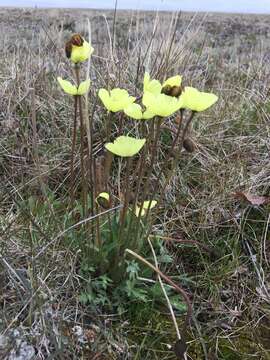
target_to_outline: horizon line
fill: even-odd
[[[247,11],[247,12],[232,11],[204,10],[191,10],[171,9],[167,9],[135,8],[121,7],[117,7],[117,10],[132,11],[142,11],[157,12],[155,11],[162,12],[172,12],[195,13],[207,13],[224,14],[247,15],[269,15],[270,12],[251,12]],[[29,6],[18,5],[16,6],[4,5],[0,5],[0,9],[19,9],[24,8],[22,9],[45,10],[50,9],[61,10],[61,9],[72,10],[114,10],[114,7],[106,7],[100,8],[87,6],[81,7],[65,7],[45,6],[41,7],[37,5]]]

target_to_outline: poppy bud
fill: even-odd
[[[103,192],[101,193],[97,196],[96,201],[98,204],[100,206],[105,209],[109,209],[111,205],[110,195],[106,192]]]
[[[185,138],[183,142],[183,146],[186,151],[190,153],[194,152],[196,148],[196,145],[194,141],[190,138]]]

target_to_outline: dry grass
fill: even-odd
[[[0,66],[0,201],[0,250],[0,331],[8,337],[0,337],[0,358],[17,359],[11,352],[18,346],[30,352],[35,349],[35,359],[175,359],[168,346],[176,339],[173,326],[163,307],[157,307],[150,303],[140,306],[131,303],[130,311],[120,316],[91,309],[80,304],[78,300],[81,278],[77,271],[77,256],[56,237],[63,229],[63,224],[57,220],[57,206],[51,208],[45,224],[35,211],[25,212],[20,204],[33,196],[46,204],[53,193],[60,206],[65,204],[67,185],[69,180],[68,165],[71,142],[71,122],[72,102],[62,94],[55,81],[58,75],[65,75],[67,67],[62,49],[64,42],[72,32],[86,32],[86,17],[91,20],[93,45],[95,49],[91,73],[93,84],[90,99],[95,99],[97,89],[108,84],[126,86],[133,92],[137,92],[142,78],[145,52],[149,44],[155,21],[154,13],[119,12],[113,32],[113,13],[97,11],[38,10],[0,10],[1,45]],[[270,320],[269,275],[269,205],[254,207],[235,198],[233,194],[238,191],[270,196],[270,128],[269,124],[270,48],[269,18],[265,16],[207,15],[182,14],[178,20],[173,47],[167,60],[172,14],[161,12],[152,48],[151,66],[161,77],[164,67],[168,73],[182,73],[188,84],[217,93],[221,99],[211,111],[196,117],[191,135],[196,144],[195,153],[182,152],[179,170],[171,182],[166,195],[166,201],[155,226],[155,231],[174,238],[199,241],[216,250],[216,256],[211,256],[192,246],[167,243],[174,261],[163,269],[183,285],[192,298],[194,314],[188,337],[188,354],[191,359],[269,359]],[[37,118],[37,135],[33,128],[33,91]],[[97,134],[103,120],[97,110],[94,114]],[[84,338],[79,337],[75,325],[83,328]],[[95,144],[97,153],[102,143],[98,135]],[[40,252],[52,239],[57,239],[44,251]],[[26,342],[15,345],[16,337]],[[115,46],[111,54],[110,40]],[[160,50],[163,56],[155,56]]]

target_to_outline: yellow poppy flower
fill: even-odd
[[[216,95],[211,93],[201,92],[198,90],[192,87],[185,87],[183,92],[181,96],[183,100],[183,106],[181,107],[194,111],[198,112],[206,110],[214,104],[215,104],[218,99]]]
[[[174,76],[169,78],[161,85],[161,83],[157,80],[153,79],[151,80],[148,72],[146,72],[144,76],[144,93],[149,92],[156,95],[163,92],[162,90],[164,89],[168,91],[167,87],[169,89],[173,88],[180,88],[182,81],[182,77],[179,75]],[[165,90],[164,93],[171,96],[171,94],[168,94]]]
[[[150,205],[150,201],[144,201],[142,206],[141,215],[142,217],[145,216],[148,209],[150,210],[156,206],[157,202],[156,200],[152,200]],[[141,204],[140,206],[136,206],[135,213],[136,216],[138,217],[140,213]]]
[[[60,77],[58,77],[57,80],[64,92],[70,95],[84,95],[89,91],[90,85],[90,79],[88,79],[80,83],[79,87],[77,87],[69,82],[70,81],[65,80]]]
[[[154,79],[151,80],[150,77],[150,75],[147,71],[144,75],[143,88],[143,92],[149,92],[153,94],[158,94],[161,92],[162,86],[160,82],[158,80]]]
[[[74,34],[71,38],[66,44],[65,49],[67,57],[74,63],[78,63],[83,62],[89,59],[94,50],[92,46],[79,34]]]
[[[183,102],[182,101],[182,97],[176,98],[177,97],[173,97],[163,94],[159,94],[155,95],[151,93],[147,92],[143,95],[143,97],[142,101],[144,105],[149,111],[155,115],[163,117],[167,117],[171,115],[182,107]]]
[[[99,205],[104,208],[107,209],[110,207],[110,195],[106,192],[102,192],[96,197],[96,201],[98,204]]]
[[[130,104],[127,108],[124,109],[124,113],[128,116],[134,119],[139,120],[143,119],[145,120],[153,118],[155,115],[152,113],[147,109],[146,109],[143,113],[142,108],[139,104],[132,103],[134,104]]]
[[[137,154],[141,149],[144,146],[146,139],[138,139],[127,136],[119,136],[119,137],[115,139],[113,143],[109,143],[105,144],[105,148],[112,153],[118,156],[125,157],[131,157]]]
[[[116,88],[110,91],[109,91],[105,89],[100,89],[98,93],[98,95],[104,105],[109,111],[114,112],[122,111],[123,110],[135,101],[136,99],[135,97],[129,96],[128,92],[124,89]]]

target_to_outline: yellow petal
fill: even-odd
[[[146,213],[148,209],[150,210],[156,206],[157,202],[156,200],[151,200],[153,201],[144,201],[142,206],[141,215],[142,217],[145,216]],[[140,213],[141,204],[140,206],[136,206],[135,211],[135,215],[138,217]]]
[[[78,88],[77,94],[80,95],[84,95],[89,91],[90,85],[90,79],[88,79],[80,83],[79,87]]]
[[[110,97],[109,92],[105,89],[100,89],[98,93],[98,95],[102,102],[105,107],[109,110],[110,104]]]
[[[76,63],[83,62],[89,59],[94,50],[92,46],[85,40],[84,41],[82,46],[80,46],[72,45],[71,56],[70,58],[72,62]]]
[[[218,99],[218,98],[215,94],[209,93],[201,92],[196,89],[192,87],[185,87],[185,88],[182,94],[183,104],[183,108],[186,108],[198,112],[206,110],[214,104],[215,104]]]
[[[142,103],[147,107],[148,111],[149,111],[155,115],[163,117],[167,117],[171,115],[182,107],[183,102],[181,97],[178,98],[165,95],[166,94],[161,94],[155,95],[151,93],[147,92],[143,95]]]
[[[135,101],[136,99],[135,97],[129,96],[128,92],[124,89],[116,88],[108,92],[106,89],[100,89],[98,94],[105,107],[110,111],[115,112],[122,111]]]
[[[144,75],[144,80],[143,84],[144,84],[143,88],[143,92],[149,92],[153,94],[157,94],[161,92],[162,87],[160,82],[159,81],[155,79],[151,80],[150,77],[150,75],[147,71]]]
[[[124,109],[124,113],[128,116],[134,119],[138,120],[142,119],[143,116],[141,106],[138,104],[133,103]]]
[[[147,210],[148,208],[151,209],[155,207],[157,203],[157,201],[155,200],[150,201],[148,200],[149,201],[144,201],[143,205],[143,209]]]
[[[163,85],[163,87],[167,85],[172,86],[180,86],[182,82],[182,77],[180,75],[176,75],[176,76],[171,77],[166,80],[163,84],[162,87]]]
[[[111,99],[112,103],[114,104],[116,108],[120,108],[117,111],[123,110],[135,101],[136,99],[135,97],[129,96],[127,90],[118,88],[116,88],[110,91]]]
[[[138,218],[139,217],[140,211],[140,206],[136,206],[135,210],[135,214]],[[141,217],[145,216],[146,212],[145,209],[142,209],[141,212]]]
[[[116,155],[123,157],[131,157],[137,154],[141,149],[144,146],[146,139],[138,139],[127,136],[121,136],[117,138],[116,138],[113,143],[109,143],[105,144],[105,148],[109,151]]]
[[[77,88],[76,86],[71,84],[69,81],[65,80],[60,77],[57,78],[59,85],[60,83],[61,88],[65,91],[64,92],[70,95],[77,95]]]
[[[151,119],[156,115],[149,110],[150,109],[146,109],[143,113],[143,119],[147,120],[149,119]]]

